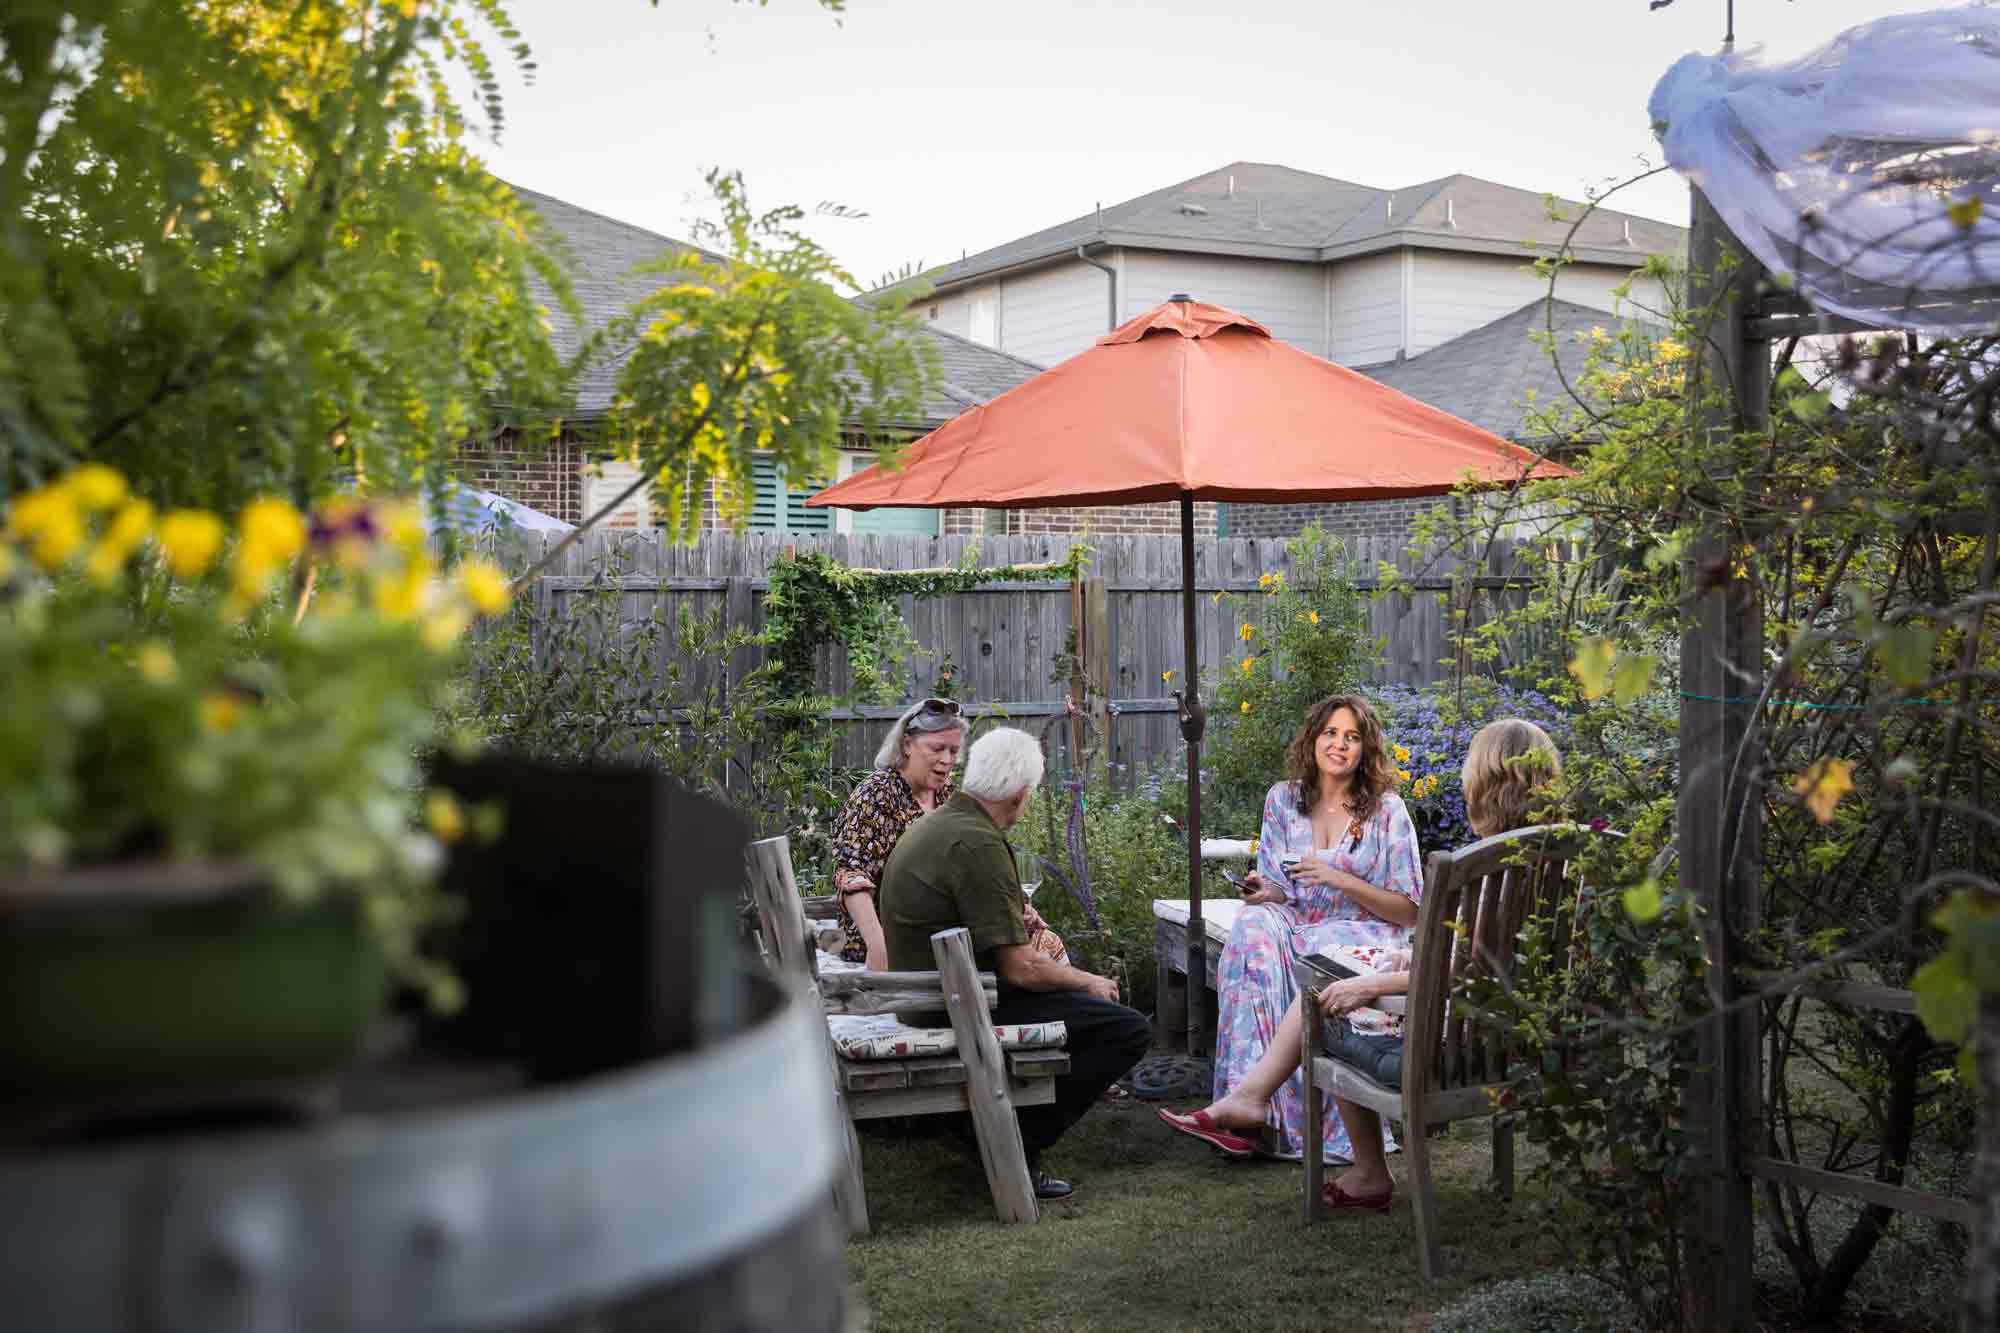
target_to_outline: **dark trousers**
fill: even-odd
[[[1033,1161],[1085,1113],[1101,1094],[1140,1059],[1150,1045],[1151,1022],[1144,1014],[1124,1005],[1099,999],[1079,991],[1041,992],[1013,988],[1002,982],[992,1014],[996,1025],[1060,1021],[1066,1024],[1071,1073],[1055,1078],[1055,1099],[1051,1104],[1017,1109],[1017,1115],[1027,1156]]]

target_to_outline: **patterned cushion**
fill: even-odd
[[[845,1058],[857,1060],[912,1058],[956,1053],[956,1034],[951,1028],[923,1029],[904,1026],[892,1015],[829,1015],[826,1020],[837,1051]],[[1059,1022],[996,1025],[995,1030],[1001,1049],[1017,1050],[1058,1048],[1066,1044],[1066,1024]]]

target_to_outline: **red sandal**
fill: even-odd
[[[1158,1116],[1173,1129],[1208,1143],[1232,1158],[1246,1158],[1255,1154],[1256,1148],[1252,1141],[1218,1125],[1205,1110],[1182,1116],[1161,1107]]]
[[[1321,1200],[1324,1207],[1337,1210],[1346,1209],[1380,1211],[1385,1211],[1390,1207],[1393,1196],[1393,1185],[1376,1195],[1351,1195],[1337,1188],[1337,1180],[1326,1180],[1321,1189]]]

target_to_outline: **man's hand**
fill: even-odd
[[[1031,936],[1043,930],[1048,929],[1047,923],[1031,904],[1024,904],[1023,913],[1024,925]]]
[[[1119,1001],[1119,990],[1116,982],[1108,978],[1087,973],[1088,979],[1083,988],[1085,993],[1100,999],[1115,1003]]]

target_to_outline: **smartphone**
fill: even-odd
[[[1219,873],[1224,880],[1230,884],[1242,895],[1248,895],[1255,891],[1245,878],[1237,875],[1223,868]]]
[[[1359,973],[1323,954],[1313,953],[1301,956],[1300,961],[1332,979],[1351,979],[1357,977]]]

